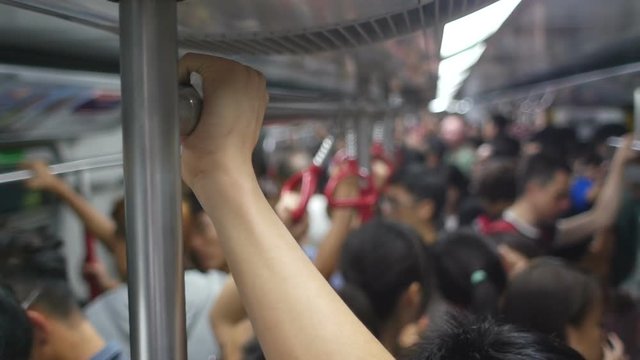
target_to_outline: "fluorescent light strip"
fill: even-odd
[[[441,58],[447,58],[467,49],[485,40],[497,31],[522,0],[501,0],[459,19],[449,22],[444,27],[442,44],[440,54]]]

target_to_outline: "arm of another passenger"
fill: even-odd
[[[218,342],[222,350],[222,360],[233,360],[241,358],[241,347],[237,340],[238,330],[248,318],[236,286],[235,282],[232,277],[229,277],[215,304],[210,313],[210,321]],[[251,334],[247,334],[247,338],[251,338]]]
[[[267,358],[280,359],[331,360],[336,359],[392,359],[392,357],[355,317],[308,259],[285,227],[279,220],[260,190],[251,165],[251,153],[257,142],[267,102],[266,81],[262,75],[250,68],[231,61],[204,55],[188,54],[180,62],[180,80],[188,83],[190,73],[197,71],[203,78],[204,102],[203,114],[195,132],[183,141],[182,162],[184,180],[194,191],[214,223],[242,299]]]
[[[337,268],[344,243],[351,229],[353,222],[357,215],[356,210],[349,208],[334,208],[331,212],[331,228],[318,248],[318,252],[315,260],[315,264],[317,268],[324,277],[328,279],[333,275]],[[343,199],[352,198],[358,195],[358,179],[355,178],[346,179],[337,187],[335,195],[337,199]]]
[[[26,169],[30,170],[35,174],[32,178],[26,181],[27,187],[33,190],[43,190],[54,194],[71,207],[74,212],[78,215],[88,231],[102,241],[103,243],[112,253],[116,251],[116,240],[115,238],[116,226],[114,222],[98,210],[60,178],[50,173],[48,166],[43,162],[31,162],[24,165]]]
[[[625,165],[636,156],[632,147],[633,138],[628,135],[625,139],[623,146],[618,149],[613,157],[608,175],[597,199],[592,209],[584,213],[568,218],[559,221],[557,225],[558,233],[557,239],[559,245],[563,245],[582,240],[586,237],[593,235],[596,231],[602,230],[613,225],[617,217],[621,202],[624,183],[624,175]]]

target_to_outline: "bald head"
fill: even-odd
[[[442,120],[441,125],[441,130],[440,134],[442,139],[448,147],[456,147],[462,144],[466,137],[466,125],[465,120],[461,117],[457,115],[449,115]]]

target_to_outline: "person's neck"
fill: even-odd
[[[420,235],[422,238],[424,243],[429,246],[434,245],[437,241],[437,231],[435,226],[434,226],[430,223],[424,223],[419,226],[416,230]]]
[[[510,207],[506,211],[510,212],[517,218],[521,221],[527,224],[535,227],[539,225],[539,222],[535,212],[525,199],[519,199]]]
[[[59,340],[61,342],[60,347],[64,353],[60,355],[59,360],[90,360],[106,346],[106,343],[89,322],[78,314],[79,319],[74,319],[72,324],[64,325],[65,329],[61,333]]]

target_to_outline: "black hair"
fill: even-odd
[[[505,321],[548,335],[553,336],[560,340],[565,340],[565,330],[568,325],[580,326],[600,296],[600,289],[596,280],[558,260],[550,258],[539,258],[533,262],[510,282],[503,299],[502,312]]]
[[[435,255],[434,260],[438,286],[442,295],[447,301],[472,313],[480,315],[497,315],[499,299],[507,284],[507,278],[499,255],[494,247],[480,236],[470,231],[457,231],[447,234],[435,247]]]
[[[433,136],[434,137],[429,137],[426,141],[426,151],[428,155],[432,155],[436,157],[441,160],[444,158],[446,151],[446,146],[442,140],[437,137]]]
[[[433,201],[435,209],[434,214],[434,218],[440,218],[445,203],[446,195],[446,175],[436,170],[430,170],[421,164],[410,164],[397,170],[390,178],[389,184],[402,186],[410,193],[419,200],[429,200]]]
[[[490,203],[496,203],[501,201],[506,202],[514,202],[517,193],[516,174],[516,166],[514,161],[502,159],[490,159],[483,167],[478,174],[471,187],[473,193],[481,199]]]
[[[21,231],[0,234],[0,278],[2,282],[13,290],[18,299],[25,300],[34,294],[38,294],[32,304],[49,314],[62,320],[67,319],[75,312],[80,311],[67,280],[65,257],[60,253],[61,241],[50,233],[42,231],[31,231],[25,232]]]
[[[9,288],[0,287],[0,359],[23,360],[28,360],[30,357],[33,339],[33,330],[24,310]]]
[[[459,190],[461,194],[461,199],[467,195],[469,186],[469,180],[464,174],[457,166],[453,165],[445,165],[443,170],[446,174],[446,186],[452,186]]]
[[[257,178],[259,178],[266,175],[268,171],[268,167],[266,155],[263,148],[264,138],[265,140],[264,132],[261,132],[258,142],[252,153],[252,166]]]
[[[421,151],[415,150],[404,146],[399,149],[400,166],[408,166],[412,164],[422,164],[426,161],[425,154]]]
[[[429,255],[418,234],[404,225],[380,219],[374,219],[353,232],[348,236],[343,248],[340,265],[346,284],[360,290],[366,295],[376,320],[372,323],[382,324],[391,316],[401,296],[412,283],[417,282],[422,286],[422,300],[425,309],[431,292],[431,276]],[[373,333],[378,334],[379,327]]]
[[[519,157],[521,149],[520,142],[513,138],[506,135],[498,135],[495,139],[491,141],[491,146],[492,150],[491,157],[494,158],[505,158],[514,159]]]
[[[282,155],[278,162],[276,166],[278,177],[284,180],[288,179],[300,171],[304,170],[307,166],[311,164],[312,158],[310,151],[303,147],[291,147],[286,149],[282,149]],[[297,164],[293,161],[299,156],[303,163]],[[298,165],[303,165],[303,168],[297,168]]]
[[[200,202],[196,196],[192,191],[189,191],[184,197],[189,206],[190,209],[193,215],[196,215],[201,213],[205,211],[204,210]]]
[[[473,225],[475,220],[481,215],[485,213],[485,210],[483,205],[479,198],[475,196],[469,196],[462,200],[460,204],[458,212],[459,227],[468,227]]]
[[[501,134],[505,132],[507,128],[511,123],[511,120],[504,116],[505,115],[498,114],[494,114],[491,116],[491,120],[498,130],[498,133]]]
[[[596,146],[600,144],[605,143],[609,137],[620,137],[624,135],[628,130],[624,125],[620,124],[605,124],[597,128],[593,136],[593,142]]]
[[[578,145],[575,130],[565,127],[560,128],[552,126],[549,126],[533,135],[530,141],[539,144],[541,147],[541,152],[556,158],[562,158],[565,160],[571,156],[576,150]]]
[[[527,332],[509,324],[501,324],[490,318],[479,318],[462,315],[453,315],[439,328],[428,332],[426,337],[415,347],[407,359],[414,360],[551,360],[584,360],[581,355],[566,345],[552,338],[540,334]]]
[[[367,294],[357,286],[346,284],[337,290],[338,295],[360,321],[370,332],[375,334],[378,330],[380,325],[380,322],[375,313],[371,302],[367,296]]]
[[[522,194],[526,188],[527,184],[533,181],[537,182],[543,185],[547,184],[553,180],[557,172],[565,172],[571,175],[571,169],[565,161],[558,157],[555,157],[545,153],[540,153],[531,156],[523,161],[518,167],[516,176],[517,182],[518,193]]]
[[[111,212],[111,216],[114,221],[116,225],[116,230],[115,234],[121,239],[126,239],[126,215],[125,198],[121,196],[114,204]]]
[[[578,160],[584,163],[584,165],[591,166],[600,166],[603,162],[604,161],[602,157],[593,150],[589,151],[587,151],[582,154],[579,155],[577,159]]]
[[[242,360],[267,360],[263,352],[260,344],[257,338],[254,338],[250,340],[244,345],[243,349],[243,353]]]

